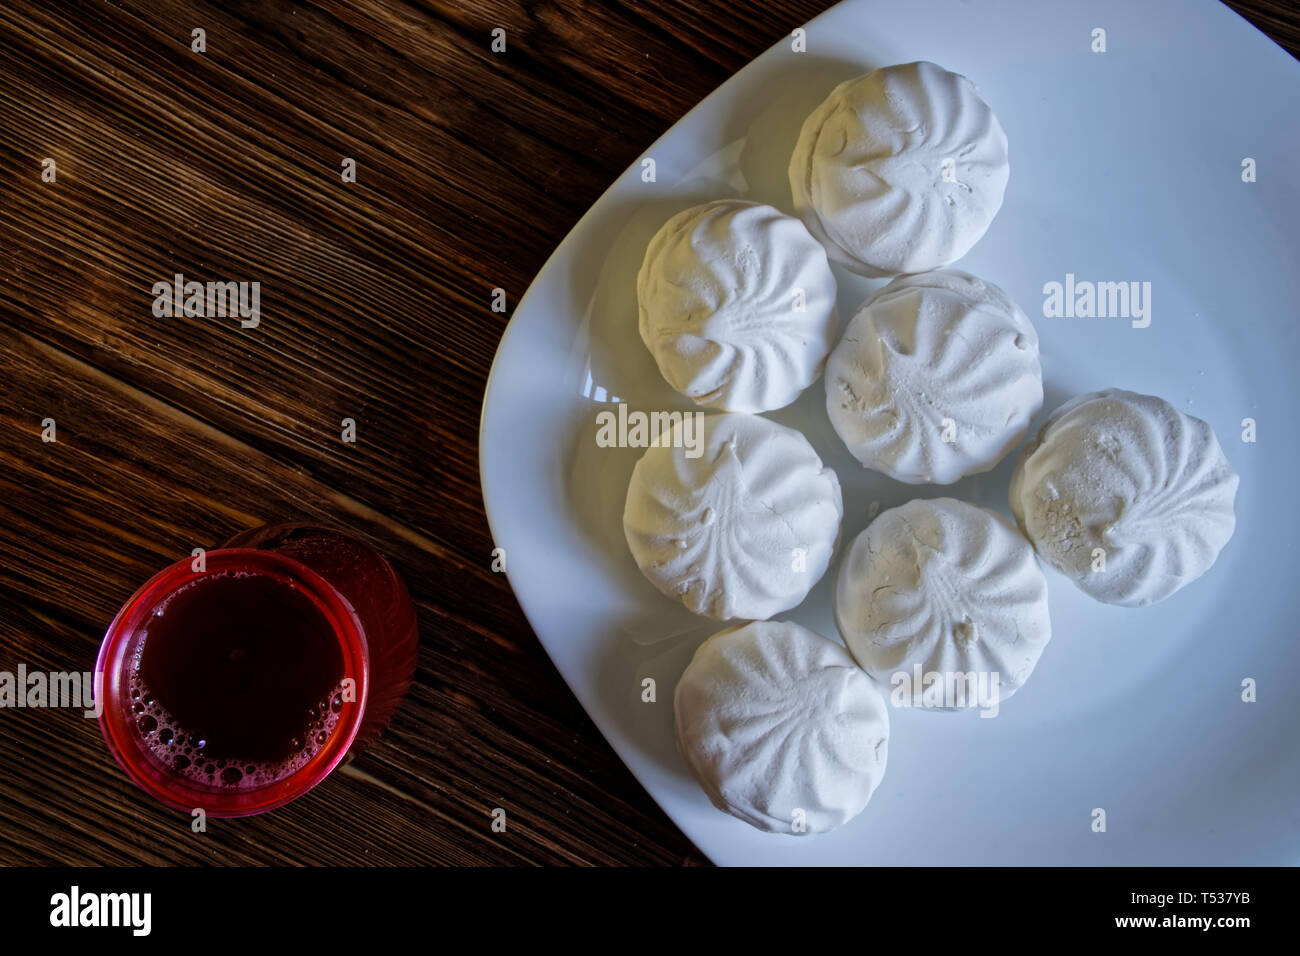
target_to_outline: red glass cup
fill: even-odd
[[[363,751],[389,723],[413,677],[418,647],[415,613],[404,584],[382,556],[355,538],[327,529],[303,525],[274,525],[247,531],[202,557],[202,570],[195,570],[196,560],[184,559],[156,574],[121,608],[104,637],[95,670],[102,675],[101,729],[111,753],[134,782],[165,805],[189,812],[200,808],[213,817],[238,817],[267,811],[289,803],[322,781],[337,765]],[[256,575],[293,588],[313,606],[338,643],[345,678],[352,680],[353,693],[337,707],[334,725],[325,741],[302,765],[267,783],[236,788],[198,781],[153,756],[149,735],[140,729],[131,690],[149,622],[173,595],[206,575]]]

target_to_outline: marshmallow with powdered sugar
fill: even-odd
[[[1239,480],[1208,423],[1182,412],[1160,398],[1115,388],[1076,396],[1053,412],[1024,450],[1012,476],[1009,501],[1016,520],[1042,557],[1089,595],[1104,603],[1140,607],[1162,600],[1207,571],[1235,530],[1234,499]]]
[[[1036,330],[1021,309],[997,286],[955,269],[898,277],[870,298],[852,319],[827,364],[825,380],[827,410],[832,424],[852,454],[867,467],[904,482],[950,484],[961,477],[990,470],[1022,439],[1043,401],[1043,387]]]
[[[889,713],[881,694],[841,646],[799,625],[786,622],[757,622],[719,632],[700,646],[678,684],[674,698],[675,727],[678,749],[690,770],[716,807],[764,831],[797,835],[822,833],[846,822],[862,811],[884,776],[888,752]]]
[[[636,465],[628,489],[623,518],[625,536],[634,559],[647,578],[666,595],[681,601],[692,612],[717,620],[766,619],[799,604],[825,572],[838,538],[842,509],[841,489],[835,473],[824,465],[806,438],[799,432],[760,417],[741,414],[703,415],[702,453],[692,458],[675,432],[659,447],[651,447]]]
[[[790,162],[789,175],[796,211],[826,248],[831,259],[860,274],[873,277],[941,268],[964,256],[983,235],[1000,208],[1009,176],[1007,138],[995,115],[967,78],[925,61],[886,67],[838,85],[805,121]]]
[[[836,284],[824,251],[801,221],[770,206],[741,200],[721,200],[690,208],[672,217],[651,240],[637,278],[640,335],[669,385],[699,404],[724,411],[759,412],[786,407],[819,376],[837,331]]]
[[[1047,584],[1030,545],[1010,524],[991,511],[950,498],[918,499],[881,513],[852,543],[838,573],[833,600],[837,626],[858,663],[875,678],[888,684],[898,672],[912,675],[917,664],[923,674],[983,676],[989,686],[995,674],[999,701],[1012,695],[1028,679],[1051,636]],[[964,701],[942,700],[932,705],[939,709],[973,707],[981,702],[968,695]]]

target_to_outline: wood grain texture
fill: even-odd
[[[64,710],[0,710],[0,863],[668,864],[704,862],[615,757],[560,679],[522,617],[503,576],[493,574],[477,474],[477,424],[485,379],[507,317],[489,310],[491,289],[503,287],[514,304],[557,243],[613,179],[677,118],[748,61],[827,5],[823,0],[503,2],[205,3],[177,0],[45,4],[23,0],[0,7],[0,588],[0,669],[88,670],[114,611],[156,569],[245,528],[282,519],[326,522],[368,537],[407,579],[420,614],[421,652],[415,686],[391,728],[367,754],[290,807],[254,819],[212,822],[204,835],[191,834],[188,819],[143,800],[107,754],[95,723]],[[189,278],[261,282],[262,325],[247,331],[230,319],[155,319],[150,286],[181,271]],[[1231,3],[1293,53],[1300,51],[1300,18],[1289,3]],[[507,29],[508,54],[490,53],[489,32]],[[507,808],[508,833],[491,833],[490,812]],[[358,160],[358,182],[340,182],[342,158]],[[357,421],[357,443],[340,442],[341,418]],[[43,158],[57,160],[57,182],[40,182]],[[190,51],[192,28],[206,30],[207,53]],[[41,442],[42,419],[56,419],[58,442]]]
[[[1295,0],[1224,0],[1224,2],[1296,58],[1300,58],[1300,3]]]

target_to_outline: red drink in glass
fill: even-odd
[[[111,752],[135,782],[165,804],[188,811],[199,808],[214,816],[242,816],[279,807],[315,786],[346,757],[357,754],[383,730],[399,704],[414,671],[417,647],[415,614],[404,585],[381,555],[359,541],[334,531],[302,525],[275,525],[247,532],[203,556],[201,571],[186,559],[152,577],[123,607],[105,635],[96,669],[103,674],[101,727]]]

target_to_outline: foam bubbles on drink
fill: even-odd
[[[207,739],[200,730],[185,727],[163,708],[141,682],[136,672],[131,678],[132,711],[137,730],[137,738],[154,761],[161,766],[194,783],[232,790],[254,789],[283,780],[309,763],[329,740],[336,728],[342,705],[342,681],[310,709],[303,734],[291,741],[290,756],[276,762],[249,762],[221,759],[214,761],[206,760]]]

